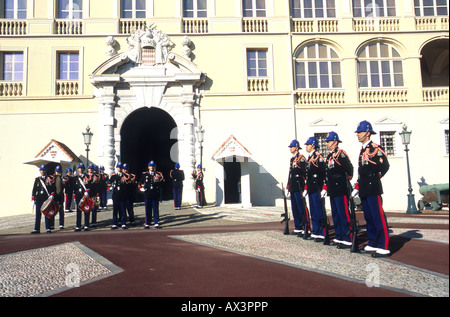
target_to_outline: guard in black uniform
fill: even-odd
[[[128,164],[124,162],[123,167],[123,173],[127,175],[127,179],[124,185],[126,190],[125,197],[125,206],[126,210],[128,213],[128,219],[131,226],[135,226],[134,205],[134,200],[136,189],[136,175],[130,173]]]
[[[105,171],[105,170],[104,166],[100,166],[99,169],[99,177],[100,175],[99,183],[99,187],[100,203],[99,210],[101,210],[106,209],[107,205],[107,184],[109,179],[109,175],[103,171]]]
[[[63,209],[64,201],[64,186],[63,181],[61,176],[62,170],[61,166],[59,164],[55,169],[55,174],[54,178],[55,184],[55,190],[54,201],[58,203],[61,208],[60,207],[59,214],[59,225],[60,229],[64,229],[64,207]],[[53,230],[55,220],[54,216],[51,220],[52,225],[51,226]]]
[[[64,187],[64,212],[72,212],[71,207],[73,198],[74,186],[74,180],[75,180],[72,174],[73,172],[71,168],[67,168],[66,170],[66,174],[62,179]]]
[[[173,187],[174,205],[175,210],[179,210],[181,209],[182,199],[183,186],[183,182],[185,178],[183,170],[180,170],[180,165],[179,163],[175,163],[175,169],[170,172],[170,176],[172,180]]]
[[[149,230],[152,217],[155,229],[160,229],[159,220],[159,210],[160,190],[160,186],[164,180],[162,173],[156,170],[156,164],[154,161],[150,161],[148,165],[148,171],[142,174],[139,182],[140,190],[144,193],[145,203],[145,224],[144,228]]]
[[[304,226],[309,216],[303,203],[303,197],[302,197],[305,185],[307,163],[305,157],[298,151],[302,148],[297,140],[293,140],[289,146],[292,157],[290,160],[290,165],[287,188],[291,196],[291,200],[292,212],[294,220],[294,234],[304,234]]]
[[[111,230],[117,230],[119,225],[124,229],[127,229],[126,222],[126,209],[125,205],[126,195],[126,183],[128,176],[123,173],[122,168],[123,166],[121,162],[118,162],[116,166],[116,173],[111,175],[108,183],[112,191],[113,207],[113,216],[112,218],[113,222]]]
[[[40,165],[40,176],[35,179],[32,192],[32,200],[34,201],[35,209],[35,224],[34,229],[30,234],[36,234],[40,233],[41,217],[41,208],[44,202],[50,197],[53,192],[54,195],[54,180],[47,175],[47,169],[46,165]],[[45,225],[47,233],[51,233],[51,223],[49,218],[45,217]]]
[[[314,137],[310,137],[306,143],[306,150],[309,154],[307,161],[306,184],[306,189],[304,192],[304,196],[308,195],[311,216],[312,232],[311,237],[317,242],[322,242],[324,239],[324,229],[321,196],[321,192],[323,188],[326,170],[325,169],[325,161],[319,150],[318,152],[319,146],[318,140]]]
[[[88,175],[85,172],[85,165],[82,163],[80,163],[77,168],[77,174],[74,178],[74,195],[76,206],[76,226],[75,231],[81,231],[82,214],[84,214],[84,219],[85,219],[83,228],[85,231],[89,230],[90,211],[89,213],[82,212],[78,207],[80,202],[84,195],[89,195],[89,191],[88,186],[90,180]]]
[[[92,219],[91,223],[91,227],[96,227],[97,225],[97,214],[100,203],[99,188],[99,182],[100,178],[95,166],[93,164],[89,164],[91,165],[88,165],[88,170],[87,174],[89,177],[89,181],[87,185],[90,197],[92,197],[95,201],[96,202],[91,212]]]
[[[350,197],[349,188],[349,180],[352,179],[354,170],[348,155],[344,150],[339,148],[339,143],[343,143],[336,132],[330,132],[326,140],[329,153],[326,160],[326,184],[322,193],[322,197],[328,194],[330,198],[330,202],[335,232],[335,236],[333,244],[341,248],[351,248],[352,234],[350,228],[350,219],[349,201]]]
[[[371,135],[377,134],[373,130],[372,125],[367,121],[362,121],[358,126],[356,131],[359,143],[363,144],[359,157],[358,181],[351,196],[360,196],[366,222],[367,226],[368,245],[363,250],[367,252],[373,252],[371,256],[378,257],[383,257],[390,256],[388,223],[382,205],[382,197],[383,191],[381,179],[388,171],[390,167],[385,151],[377,144],[370,140]]]
[[[203,208],[203,207],[206,203],[205,195],[204,178],[203,169],[201,164],[198,164],[196,172],[191,173],[193,178],[194,178],[195,182],[195,186],[197,198],[197,207],[199,208]]]

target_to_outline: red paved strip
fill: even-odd
[[[107,259],[125,271],[120,274],[55,295],[61,297],[83,296],[132,297],[282,297],[373,297],[405,296],[405,294],[381,288],[369,288],[364,284],[354,282],[293,267],[181,241],[170,237],[176,235],[257,230],[279,230],[282,235],[280,223],[268,223],[217,227],[179,228],[156,230],[131,229],[126,231],[99,230],[91,232],[43,234],[38,236],[26,235],[0,236],[0,253],[4,254],[69,242],[78,241]],[[390,259],[448,275],[448,245],[414,240],[395,238],[391,238],[394,254]]]

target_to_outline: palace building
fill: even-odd
[[[146,170],[149,161],[154,160],[167,179],[175,162],[179,162],[186,175],[183,200],[187,203],[196,201],[190,173],[201,163],[205,172],[206,201],[218,205],[267,206],[282,205],[281,187],[287,182],[290,155],[288,144],[297,138],[302,146],[311,135],[321,140],[321,152],[327,154],[324,141],[329,131],[336,131],[343,142],[340,146],[351,156],[356,176],[360,146],[354,132],[360,120],[369,120],[377,133],[371,139],[383,146],[389,157],[391,169],[383,179],[385,210],[405,211],[407,207],[408,181],[406,154],[400,133],[405,125],[413,133],[408,147],[413,194],[420,200],[419,183],[435,184],[448,183],[449,167],[449,0],[94,0],[0,0],[0,164],[2,171],[0,186],[0,216],[32,213],[31,189],[39,164],[46,163],[52,168],[61,163],[64,170],[86,161],[104,167],[111,174],[118,161],[129,163],[132,173],[139,174]],[[83,135],[88,127],[93,134],[91,144],[85,145]],[[164,199],[171,199],[170,181],[164,189]]]

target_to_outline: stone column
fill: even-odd
[[[195,162],[195,146],[194,123],[194,104],[195,102],[193,93],[186,93],[182,95],[183,115],[183,120],[184,126],[182,127],[183,139],[183,144],[180,155],[180,159],[186,175],[186,180],[191,179],[191,173],[196,169]],[[187,181],[184,191],[183,196],[183,200],[187,202],[196,202],[196,198],[195,193],[193,186],[189,186]]]
[[[115,140],[114,136],[115,120],[115,109],[116,103],[115,99],[114,86],[110,86],[103,89],[103,92],[99,101],[103,106],[103,113],[99,113],[103,117],[102,121],[103,139],[103,160],[102,164],[104,165],[106,173],[113,173],[115,169],[114,167],[115,163]]]

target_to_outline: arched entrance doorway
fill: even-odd
[[[156,162],[158,171],[162,172],[166,180],[163,186],[162,197],[163,201],[173,199],[172,186],[169,175],[174,166],[174,160],[178,160],[178,145],[176,139],[171,138],[172,132],[177,126],[173,118],[166,112],[158,108],[142,108],[131,113],[125,120],[121,129],[121,159],[122,163],[127,163],[130,167],[130,171],[138,177],[148,169],[148,163],[152,160]]]

